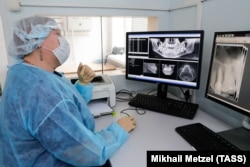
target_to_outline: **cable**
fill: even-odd
[[[116,93],[116,97],[117,101],[124,102],[128,102],[133,98],[134,98],[137,93],[138,92],[133,91],[130,91],[126,89],[122,89],[117,92]],[[126,112],[125,111],[131,110],[135,110],[138,115],[142,115],[146,114],[146,110],[142,109],[134,108],[129,107],[129,108],[124,109],[119,112],[122,114],[126,114],[124,115],[131,116]],[[148,94],[152,92],[151,90]],[[125,94],[125,98],[124,96]]]
[[[149,95],[153,92],[158,90],[154,89],[150,91],[147,93]],[[157,93],[153,94],[153,95],[157,95],[155,94]]]
[[[116,92],[116,100],[122,102],[128,102],[133,98],[134,98],[137,93],[136,91],[130,91],[126,89],[122,89]],[[129,108],[124,109],[119,112],[120,114],[124,114],[128,116],[129,116],[131,115],[124,111],[128,111],[130,110],[137,111],[135,112],[139,115],[143,115],[146,114],[147,110],[135,107],[133,108],[129,107]],[[154,89],[150,91],[146,94],[151,94],[151,93],[156,90]]]
[[[142,115],[146,114],[147,111],[143,109],[133,108],[127,108],[120,111],[121,114],[126,114],[124,115],[131,116],[126,112],[124,111],[131,110],[135,110],[138,115]],[[142,112],[139,111],[144,111]]]
[[[182,89],[180,86],[180,91],[181,89],[182,93],[184,96],[186,102],[190,102],[191,98],[190,100],[190,92],[188,88],[184,93],[183,87]]]
[[[116,97],[117,101],[123,102],[127,102],[132,98],[135,96],[133,95],[137,93],[134,91],[129,91],[125,89],[123,89],[117,92],[116,93]],[[120,94],[125,95],[125,97],[123,96],[119,96],[122,95]]]

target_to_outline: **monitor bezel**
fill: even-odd
[[[238,107],[232,103],[227,102],[222,98],[218,98],[211,95],[213,94],[209,94],[209,87],[210,83],[213,64],[214,58],[214,53],[216,49],[215,50],[216,44],[216,38],[218,35],[233,34],[250,34],[250,31],[248,30],[244,31],[220,31],[214,32],[212,47],[211,58],[210,57],[209,68],[207,80],[207,83],[205,93],[205,98],[206,98],[223,106],[229,108],[227,109],[232,109],[232,110],[247,116],[250,116],[250,109],[249,112],[244,110],[244,109],[239,106]]]
[[[204,34],[204,30],[179,30],[175,31],[152,31],[134,32],[126,32],[126,48],[128,48],[128,36],[130,35],[134,35],[139,34],[137,35],[144,34],[151,34],[149,35],[156,34],[154,35],[161,34],[199,34],[200,36],[199,61],[198,66],[197,81],[195,86],[186,84],[185,85],[180,83],[168,81],[162,81],[164,80],[158,81],[148,80],[144,79],[132,78],[128,76],[128,60],[129,58],[128,53],[128,49],[126,49],[126,55],[125,53],[126,59],[126,67],[125,76],[127,80],[131,80],[136,81],[145,82],[159,84],[164,84],[169,86],[173,86],[186,88],[195,89],[199,89],[200,87],[201,74],[202,62],[203,52]]]

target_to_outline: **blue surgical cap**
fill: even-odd
[[[47,36],[48,36],[52,29],[59,29],[58,25],[54,19],[48,17],[34,16],[35,17],[30,17],[22,19],[16,22],[16,23],[14,27],[13,38],[8,47],[8,54],[13,57],[19,59],[21,59],[26,55],[30,53],[40,46]]]

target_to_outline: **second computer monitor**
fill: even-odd
[[[250,47],[250,31],[233,31],[231,32],[215,32],[214,37],[213,46],[207,85],[206,93],[206,97],[220,104],[224,105],[244,114],[250,117],[250,105],[249,101],[250,95],[250,87],[249,89],[250,81],[249,77],[250,65],[250,61],[249,57],[250,55],[249,51]]]

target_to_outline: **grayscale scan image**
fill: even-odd
[[[246,47],[242,46],[220,45],[217,45],[214,57],[214,64],[212,68],[212,74],[210,84],[210,90],[216,94],[235,101],[238,101],[240,88],[241,86],[242,79],[246,58],[246,57],[248,50]]]
[[[152,50],[159,55],[164,58],[179,58],[185,55],[193,53],[195,50],[195,43],[199,42],[199,39],[193,38],[187,38],[183,39],[177,38],[150,38],[150,39],[152,46]]]

